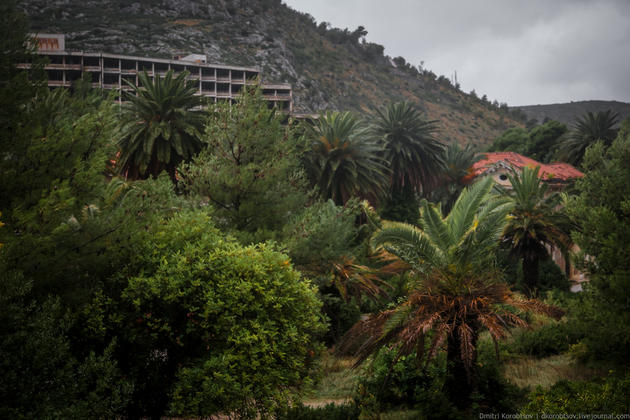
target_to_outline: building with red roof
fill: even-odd
[[[497,183],[503,186],[509,187],[508,173],[528,167],[531,168],[540,167],[539,174],[543,180],[551,185],[555,189],[559,189],[578,178],[582,177],[585,175],[570,164],[557,162],[549,164],[544,164],[535,160],[514,152],[489,152],[484,154],[485,158],[475,163],[471,171],[472,179],[481,175],[491,175]]]
[[[507,188],[511,188],[510,182],[507,175],[517,170],[521,170],[526,167],[533,168],[540,167],[539,176],[555,190],[561,189],[568,184],[585,175],[570,164],[557,162],[549,164],[544,164],[515,152],[487,152],[483,159],[475,163],[469,172],[469,180],[473,179],[483,175],[489,175],[493,177],[496,183]],[[580,291],[582,283],[588,280],[585,275],[568,262],[559,248],[547,246],[548,250],[553,260],[565,273],[572,283],[571,291]],[[574,252],[579,249],[574,244]]]

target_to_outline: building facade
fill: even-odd
[[[91,81],[93,87],[118,91],[116,99],[120,102],[124,101],[123,91],[133,90],[125,81],[138,85],[138,74],[144,71],[152,78],[164,76],[169,70],[173,70],[176,75],[184,71],[189,73],[188,78],[197,88],[197,94],[218,101],[232,101],[236,99],[245,86],[260,84],[263,96],[271,105],[290,113],[293,109],[292,89],[290,84],[261,84],[261,73],[258,68],[207,64],[204,56],[196,54],[184,56],[178,59],[163,59],[115,54],[72,51],[65,51],[65,36],[61,34],[38,34],[36,38],[38,46],[38,54],[49,59],[45,69],[48,75],[48,85],[52,88],[64,87],[68,88],[85,74]],[[21,63],[20,67],[29,69],[30,63]]]

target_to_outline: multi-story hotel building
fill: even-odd
[[[65,36],[61,34],[37,34],[36,38],[38,43],[38,54],[48,58],[48,63],[45,67],[48,77],[48,87],[71,87],[73,82],[85,74],[91,79],[93,87],[118,90],[117,100],[121,103],[124,99],[122,92],[132,88],[124,82],[126,80],[138,86],[138,74],[145,70],[150,77],[163,76],[171,69],[176,75],[184,71],[189,71],[188,79],[197,86],[197,94],[211,98],[215,101],[234,101],[245,86],[260,83],[263,96],[271,105],[275,105],[278,109],[291,112],[293,108],[291,84],[269,84],[261,83],[261,72],[258,68],[207,64],[205,56],[196,54],[175,57],[171,59],[151,58],[116,54],[70,51],[65,51]],[[31,64],[23,63],[21,67],[28,68]]]

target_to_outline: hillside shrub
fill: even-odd
[[[550,414],[605,414],[609,415],[626,414],[630,412],[630,374],[620,377],[609,377],[604,380],[598,379],[586,382],[579,382],[563,380],[554,385],[548,391],[539,387],[529,395],[529,402],[522,410],[522,414],[537,414],[541,413]]]

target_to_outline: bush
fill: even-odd
[[[310,407],[302,405],[301,404],[290,408],[280,414],[277,418],[279,420],[351,420],[358,419],[360,412],[357,406],[353,404],[336,405],[331,403],[321,407]]]
[[[168,406],[171,413],[178,416],[207,416],[222,412],[233,412],[245,417],[275,412],[293,398],[295,390],[307,379],[310,365],[319,349],[312,336],[322,331],[319,309],[320,305],[312,286],[301,278],[291,266],[288,257],[265,245],[244,247],[219,232],[205,213],[198,211],[182,213],[163,223],[148,241],[135,266],[119,279],[126,284],[117,304],[103,297],[94,305],[107,313],[104,317],[109,333],[117,333],[122,347],[119,356],[136,382],[132,415],[161,415]]]
[[[582,413],[599,414],[621,414],[630,412],[630,374],[620,378],[610,377],[604,380],[596,380],[585,382],[575,382],[563,380],[554,385],[548,390],[544,390],[540,387],[529,395],[530,402],[523,408],[522,413],[529,414],[545,413],[550,414],[578,414]]]
[[[108,345],[100,356],[92,352],[82,356],[75,355],[68,334],[73,325],[73,320],[60,304],[59,299],[47,298],[39,302],[28,299],[32,283],[25,280],[19,272],[8,272],[0,265],[0,363],[0,418],[115,418],[121,415],[130,397],[131,385],[123,379],[112,356],[115,345]]]
[[[538,282],[539,291],[557,290],[566,291],[570,290],[571,283],[563,272],[551,258],[540,261],[539,268],[539,284]]]
[[[325,272],[329,270],[331,261],[344,254],[351,255],[356,247],[356,241],[358,234],[358,230],[354,223],[358,213],[358,208],[355,201],[351,201],[345,206],[336,206],[332,200],[315,203],[296,216],[284,228],[285,245],[294,263],[306,271]]]
[[[506,382],[501,376],[498,362],[491,347],[489,340],[479,342],[478,353],[478,391],[472,396],[473,404],[468,412],[462,412],[449,400],[444,388],[446,381],[446,371],[443,357],[428,365],[424,371],[420,368],[414,354],[396,360],[395,352],[389,349],[383,349],[375,357],[370,367],[365,370],[363,378],[359,380],[357,402],[363,413],[377,413],[384,410],[402,406],[418,408],[424,416],[431,419],[478,418],[477,413],[491,411],[496,412],[513,413],[522,403],[524,394],[519,388]]]
[[[562,353],[568,351],[571,345],[577,343],[584,337],[583,333],[574,322],[570,321],[566,322],[559,322],[552,321],[534,330],[521,330],[515,333],[511,342],[507,345],[507,349],[513,353],[524,354],[536,357],[545,357]]]

